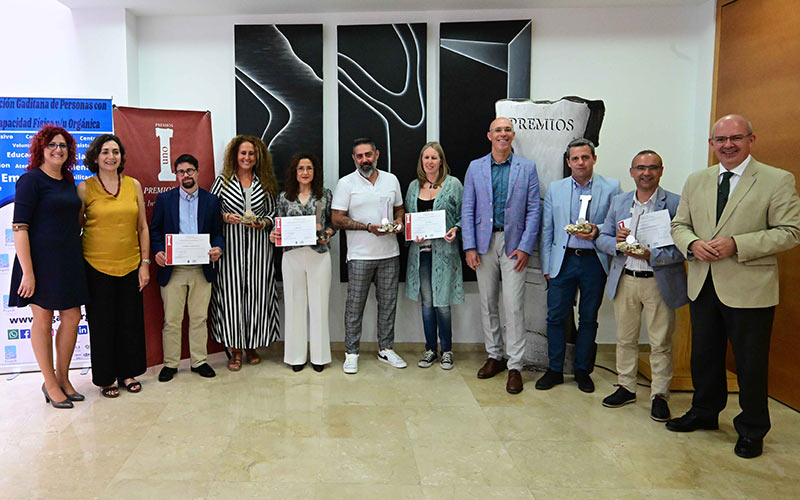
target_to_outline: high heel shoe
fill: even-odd
[[[62,390],[69,401],[78,402],[84,401],[86,397],[82,394],[76,391],[76,392],[71,394],[67,393],[62,387]]]
[[[74,407],[73,403],[68,398],[60,402],[55,402],[57,401],[51,399],[47,391],[44,382],[42,386],[42,391],[44,395],[46,403],[50,403],[54,408],[63,409],[69,409]]]

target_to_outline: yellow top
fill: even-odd
[[[98,271],[113,276],[123,276],[139,268],[141,258],[138,237],[138,211],[137,194],[133,178],[122,175],[120,182],[120,188],[117,198],[107,193],[95,176],[86,180],[85,208],[86,220],[82,236],[83,255],[87,262]]]

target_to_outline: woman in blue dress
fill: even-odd
[[[34,136],[31,143],[28,171],[17,180],[12,228],[14,235],[16,255],[12,272],[9,305],[19,307],[30,306],[33,318],[31,329],[31,345],[44,379],[42,390],[46,402],[57,408],[73,408],[73,401],[84,401],[84,396],[75,390],[68,378],[68,371],[74,350],[81,313],[80,307],[88,301],[88,292],[82,259],[79,218],[81,202],[77,195],[71,170],[76,161],[76,142],[67,131],[59,127],[47,125]],[[56,356],[54,370],[52,329],[54,310],[59,312],[60,323],[55,336]]]

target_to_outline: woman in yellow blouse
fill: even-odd
[[[142,385],[134,378],[146,371],[146,361],[142,291],[149,281],[149,235],[141,185],[137,180],[122,174],[126,157],[124,148],[118,137],[107,133],[96,138],[87,149],[84,164],[95,175],[77,185],[78,195],[83,203],[84,226],[82,242],[90,299],[86,310],[90,333],[93,383],[101,388],[102,395],[111,398],[119,396],[119,385],[134,393],[141,391]]]

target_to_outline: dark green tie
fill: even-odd
[[[735,174],[729,171],[722,174],[722,179],[718,187],[716,221],[718,222],[723,212],[729,197],[730,187],[730,178]]]

